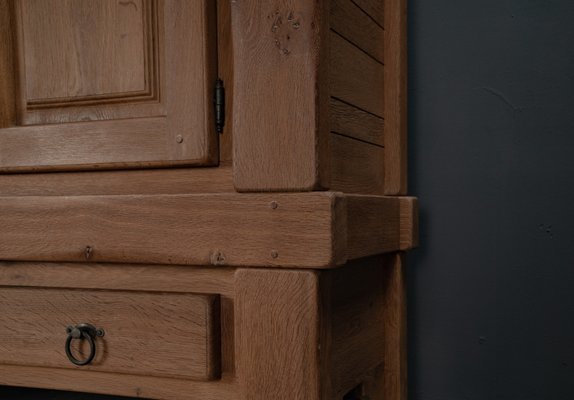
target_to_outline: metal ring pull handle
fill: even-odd
[[[105,333],[103,329],[98,329],[90,324],[83,323],[75,326],[69,326],[66,328],[67,338],[65,346],[65,351],[68,358],[72,363],[78,366],[84,366],[90,364],[96,356],[96,337],[103,337]],[[77,359],[72,353],[71,348],[71,344],[74,339],[83,340],[87,340],[90,348],[89,356],[83,360]]]

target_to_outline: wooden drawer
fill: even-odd
[[[1,287],[0,292],[0,364],[87,369],[106,372],[197,380],[212,380],[220,375],[220,362],[219,295],[149,292],[143,291],[95,290],[82,290],[50,288]],[[105,336],[96,338],[96,356],[89,366],[77,367],[70,362],[65,354],[66,326],[87,322],[105,331]],[[86,352],[88,348],[86,340],[72,340],[72,349]]]

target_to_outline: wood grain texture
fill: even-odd
[[[330,28],[346,39],[378,61],[384,63],[384,50],[383,46],[384,38],[384,32],[382,27],[378,25],[375,21],[352,0],[331,0],[330,13]]]
[[[332,165],[331,190],[340,191],[346,193],[375,194],[383,194],[384,190],[384,148],[344,136],[336,134],[331,134],[331,161]]]
[[[216,168],[145,169],[145,170],[81,172],[29,174],[0,174],[0,197],[11,196],[68,196],[101,195],[164,194],[185,194],[234,192],[231,166],[221,166]]]
[[[368,113],[356,107],[331,97],[330,106],[330,128],[332,132],[342,135],[351,137],[362,141],[381,146],[384,145],[383,137],[384,125],[384,120],[381,118]]]
[[[400,197],[400,217],[401,221],[400,232],[400,249],[403,250],[413,249],[419,246],[419,209],[418,198],[412,197]]]
[[[344,234],[335,235],[333,227],[337,225],[340,196],[332,193],[311,193],[307,194],[255,194],[251,195],[231,194],[197,195],[131,196],[21,197],[0,197],[0,226],[5,227],[0,234],[0,258],[6,260],[51,261],[75,261],[204,265],[223,265],[327,267],[343,263],[341,248],[345,250]],[[86,256],[88,246],[92,252]]]
[[[369,15],[375,21],[382,27],[386,28],[384,18],[384,11],[387,0],[353,0],[355,4],[356,4]]]
[[[147,292],[183,293],[188,292],[199,294],[210,294],[217,293],[223,298],[233,298],[235,292],[234,285],[234,269],[226,267],[215,268],[209,267],[190,267],[159,265],[79,263],[45,263],[13,262],[1,261],[0,266],[0,286],[52,288]]]
[[[330,36],[330,84],[331,96],[344,101],[376,116],[380,117],[384,116],[383,92],[384,88],[384,66],[366,54],[357,47],[333,31]]]
[[[47,0],[36,2],[17,0],[21,20],[22,40],[20,47],[25,61],[22,82],[25,82],[25,92],[28,103],[39,105],[59,101],[76,101],[83,98],[101,95],[113,95],[129,93],[145,92],[148,85],[153,84],[154,71],[145,71],[156,64],[154,59],[148,66],[146,56],[148,35],[145,30],[152,28],[146,25],[149,15],[155,13],[150,1],[135,0],[130,3],[57,0]],[[153,39],[154,31],[148,36]]]
[[[400,244],[400,199],[392,197],[370,196],[350,196],[347,198],[348,226],[348,249],[347,251],[348,259],[363,257],[382,253],[381,249],[398,249]]]
[[[217,137],[214,132],[212,98],[216,74],[216,5],[213,1],[145,0],[125,3],[58,0],[39,1],[16,0],[14,9],[2,17],[13,16],[14,23],[0,35],[3,69],[16,64],[18,75],[8,74],[2,77],[2,99],[19,105],[18,121],[2,122],[0,132],[0,172],[89,169],[113,169],[183,165],[212,165],[218,162]],[[16,52],[11,52],[12,35],[17,37]],[[94,46],[86,46],[96,37],[100,39]],[[10,116],[12,112],[8,104],[3,112]],[[9,88],[18,84],[18,94]]]
[[[326,325],[327,334],[322,341],[322,350],[325,345],[329,349],[326,362],[322,366],[329,378],[325,385],[330,394],[328,399],[342,399],[345,393],[364,382],[365,378],[371,370],[383,362],[385,345],[384,340],[384,301],[383,282],[385,257],[377,256],[350,262],[343,267],[321,273],[321,290],[327,293],[328,306],[324,309],[322,324]]]
[[[374,369],[365,376],[363,381],[362,386],[363,395],[367,397],[370,400],[386,400],[383,383],[384,383],[383,377],[384,375],[384,363]]]
[[[219,296],[184,294],[176,294],[135,292],[99,291],[57,289],[0,288],[0,363],[20,365],[66,368],[77,368],[67,359],[64,349],[66,338],[66,327],[80,323],[90,323],[105,330],[106,336],[96,339],[97,353],[93,363],[81,369],[139,375],[163,376],[186,379],[210,380],[218,377],[220,373],[219,324]],[[77,357],[86,357],[87,346],[83,355]],[[80,344],[76,340],[73,345]]]
[[[346,196],[347,214],[347,259],[351,260],[362,257],[400,250],[408,250],[418,245],[418,222],[417,199],[410,197],[378,196],[357,196]]]
[[[225,89],[225,122],[223,134],[219,135],[220,147],[220,161],[224,162],[228,162],[232,160],[233,148],[233,117],[234,87],[234,68],[233,37],[231,27],[231,0],[217,1],[218,35],[218,77],[223,80]]]
[[[384,324],[384,366],[382,380],[384,399],[407,400],[407,324],[406,272],[404,253],[393,254],[388,266],[384,270]]]
[[[236,384],[231,376],[224,376],[221,380],[208,382],[141,376],[137,376],[81,370],[66,370],[59,368],[44,368],[21,366],[8,366],[0,365],[0,384],[51,389],[57,388],[63,390],[124,396],[162,400],[188,400],[191,394],[198,399],[207,400],[236,400],[240,399]]]
[[[287,0],[275,0],[269,1],[248,0],[232,2],[233,45],[235,57],[234,72],[236,77],[234,91],[233,119],[234,123],[234,175],[235,187],[240,191],[305,191],[327,188],[329,175],[328,124],[329,105],[327,56],[329,35],[327,1]]]
[[[220,296],[221,334],[221,369],[224,375],[235,373],[234,327],[234,297],[235,293],[234,278],[234,269],[222,267],[217,268],[203,267],[157,266],[124,264],[124,265],[76,263],[46,263],[0,262],[0,286],[13,287],[62,288],[81,290],[102,290],[165,293],[190,293],[210,295],[216,293]]]
[[[416,243],[414,225],[414,209],[411,204],[401,208],[401,201],[413,201],[397,197],[346,195],[330,192],[296,194],[213,194],[184,195],[0,197],[0,225],[4,227],[0,235],[0,259],[25,261],[94,262],[285,267],[312,268],[329,268],[344,264],[347,260],[408,248]]]
[[[385,149],[385,194],[392,195],[403,195],[407,193],[407,85],[407,0],[385,0],[385,59],[384,78],[385,82],[384,95],[385,139],[384,143]]]
[[[319,380],[319,307],[318,302],[319,292],[318,275],[312,271],[285,271],[251,270],[237,270],[236,346],[238,357],[239,382],[241,390],[241,399],[248,400],[317,400],[322,399]]]
[[[0,59],[0,129],[12,125],[16,119],[16,106],[15,102],[16,96],[16,86],[14,76],[14,66],[13,43],[14,41],[11,2],[8,0],[0,0],[0,53],[2,56]]]

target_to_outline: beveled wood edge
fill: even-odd
[[[239,399],[238,385],[235,376],[224,374],[221,380],[213,381],[199,381],[141,376],[75,369],[67,370],[56,368],[0,365],[0,385],[63,390],[120,396],[139,397],[162,400],[183,400],[188,398],[189,393],[206,400],[234,400]]]
[[[69,196],[60,198],[69,206],[63,207],[56,196],[0,197],[2,204],[25,219],[26,213],[30,215],[21,233],[30,240],[18,246],[10,236],[15,228],[0,233],[4,247],[0,252],[0,258],[7,261],[54,262],[105,262],[125,264],[209,265],[231,267],[253,267],[327,269],[343,265],[350,260],[378,254],[411,249],[418,244],[418,203],[415,197],[348,195],[336,192],[312,192],[283,194],[244,194],[232,193],[216,194],[113,196]],[[71,238],[53,243],[59,247],[47,257],[45,249],[34,244],[57,226],[47,225],[37,234],[29,228],[30,222],[43,206],[45,214],[65,227],[67,223],[78,223],[75,213],[69,213],[69,207],[75,207],[81,215],[89,210],[91,215],[106,215],[106,207],[116,210],[128,206],[123,217],[128,222],[132,216],[139,229],[125,236],[131,247],[121,252],[107,240],[101,243],[96,255],[86,260],[76,246],[80,244]],[[216,212],[210,219],[216,225],[200,224],[191,231],[203,232],[202,241],[211,238],[224,247],[216,251],[223,257],[207,256],[187,251],[203,247],[201,243],[190,242],[185,247],[169,247],[177,253],[161,256],[148,249],[149,244],[135,233],[141,229],[152,231],[158,219],[142,218],[143,213],[156,209],[168,216],[177,211],[180,218],[196,219],[195,215],[205,209]],[[221,232],[225,224],[241,224],[246,210],[257,211],[263,219],[258,222],[257,229],[264,229],[266,233],[257,236],[258,253],[265,258],[253,254],[253,249],[245,248],[245,238],[235,236],[220,240]],[[154,245],[156,250],[163,246],[170,246],[179,239],[167,236]],[[297,250],[306,248],[310,234],[319,244],[308,252]],[[262,211],[261,207],[267,205],[271,210],[279,205],[280,214]],[[309,220],[310,211],[322,213],[323,217]],[[220,216],[213,204],[227,205]],[[275,253],[276,245],[287,250],[278,257]],[[302,221],[309,221],[304,232],[300,232]],[[232,255],[225,260],[226,249],[234,249]],[[7,223],[13,225],[15,221],[7,216]],[[181,209],[186,205],[196,205],[186,210]],[[269,253],[259,251],[268,248]],[[178,256],[178,249],[184,252]],[[153,260],[147,254],[154,254]]]
[[[13,196],[74,196],[97,195],[152,195],[215,193],[234,193],[231,163],[225,162],[218,167],[188,168],[138,169],[130,170],[97,171],[34,173],[0,174],[0,197]]]

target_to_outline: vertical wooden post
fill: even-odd
[[[384,365],[382,375],[382,382],[383,398],[390,400],[407,400],[407,352],[406,309],[406,291],[404,253],[397,253],[392,256],[391,262],[384,267],[384,294],[385,298],[384,303]]]
[[[385,65],[384,70],[384,107],[385,129],[384,139],[385,155],[385,195],[405,195],[407,191],[407,0],[385,0],[384,25],[385,29],[384,52]]]
[[[319,355],[319,341],[320,337],[319,292],[319,281],[317,273],[312,271],[285,271],[254,269],[241,269],[236,272],[236,300],[235,323],[237,359],[237,368],[242,400],[321,400]]]
[[[12,12],[9,1],[5,0],[0,0],[0,94],[0,128],[8,127],[14,124],[16,119],[15,98],[16,89],[14,83],[14,64],[12,24],[11,18]]]
[[[233,121],[234,137],[233,156],[235,188],[239,191],[286,191],[327,189],[329,176],[328,77],[328,0],[240,0],[232,3],[232,24],[235,71]]]

